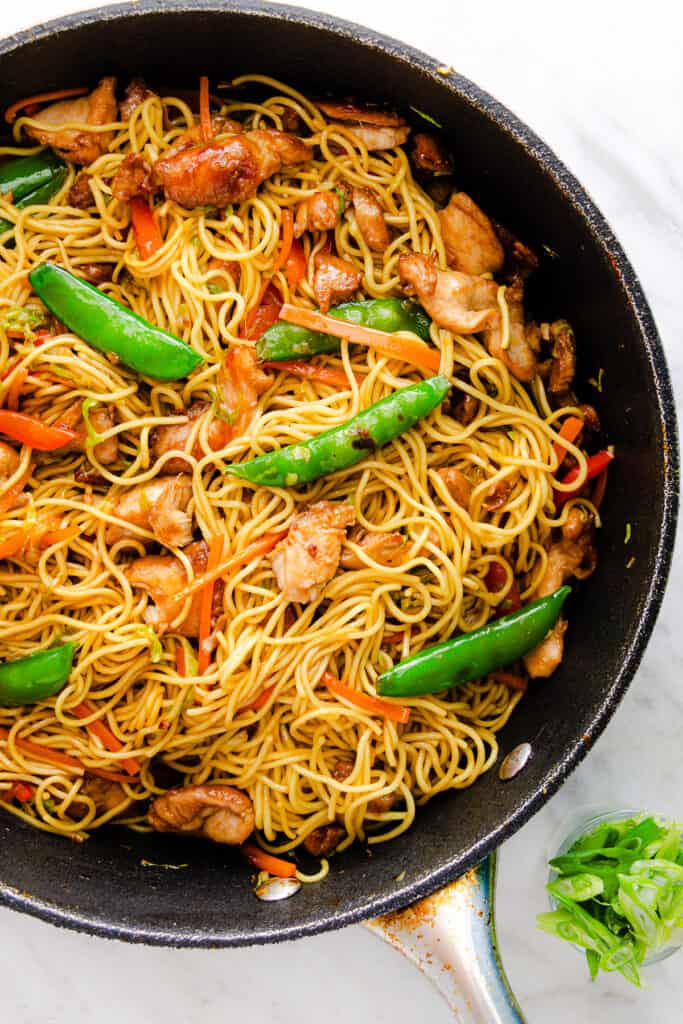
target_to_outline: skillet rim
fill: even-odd
[[[454,71],[445,76],[437,70],[443,63],[392,37],[355,23],[306,8],[248,0],[136,0],[58,17],[0,40],[0,58],[18,48],[86,25],[154,15],[193,13],[238,14],[290,22],[341,36],[367,49],[374,49],[416,69],[444,88],[461,96],[500,131],[512,137],[548,176],[566,204],[574,208],[613,267],[621,285],[630,315],[635,319],[651,367],[662,438],[664,471],[661,531],[641,607],[641,616],[629,646],[622,654],[620,671],[594,718],[589,735],[579,736],[512,816],[492,830],[485,839],[473,845],[464,863],[455,868],[452,862],[427,871],[424,878],[384,895],[371,897],[338,914],[329,913],[307,923],[257,929],[238,934],[125,926],[65,909],[0,882],[0,905],[21,911],[52,924],[104,937],[157,946],[208,948],[239,946],[296,939],[349,925],[399,909],[442,888],[493,850],[531,818],[552,796],[581,761],[610,721],[636,672],[656,622],[671,566],[678,511],[679,473],[678,433],[673,389],[662,343],[651,311],[638,277],[607,221],[584,188],[548,145],[510,110],[470,80]]]

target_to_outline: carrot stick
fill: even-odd
[[[14,741],[15,746],[20,750],[32,755],[35,759],[66,768],[73,768],[111,781],[124,782],[130,782],[129,776],[120,774],[89,766],[74,757],[32,741],[17,737]],[[9,730],[0,728],[0,740],[7,740],[9,736]]]
[[[130,775],[112,772],[90,766],[82,765],[83,768],[86,773],[100,777],[109,781],[124,783],[131,783]]]
[[[288,530],[267,535],[249,545],[242,551],[230,557],[211,570],[203,574],[184,587],[181,593],[170,599],[171,606],[182,602],[204,588],[208,583],[216,580],[256,558],[261,557],[270,551],[281,540],[287,536]]]
[[[38,548],[45,549],[56,543],[71,540],[79,536],[82,532],[80,527],[75,526],[45,531],[40,537],[38,541]]]
[[[184,644],[180,642],[176,642],[175,653],[176,670],[178,675],[182,677],[187,676],[187,658]]]
[[[315,311],[285,303],[280,311],[280,319],[316,332],[321,332],[372,348],[389,358],[398,359],[435,373],[439,371],[441,358],[440,353],[417,338],[402,337],[354,324],[348,323]]]
[[[502,671],[498,671],[489,673],[488,678],[495,682],[501,683],[507,686],[511,689],[518,690],[524,692],[527,690],[527,680],[525,677],[511,673]]]
[[[31,801],[34,795],[34,788],[29,784],[22,782],[17,782],[13,788],[13,797],[17,799],[20,803],[25,803]]]
[[[117,752],[123,749],[123,745],[102,720],[97,719],[86,724],[86,729],[101,742],[104,747],[111,752]],[[120,760],[121,764],[127,774],[132,776],[140,774],[140,763],[133,757]],[[94,709],[90,706],[88,702],[84,702],[71,709],[81,719],[90,717],[94,713]]]
[[[296,865],[289,861],[272,856],[261,849],[256,845],[252,843],[245,843],[239,848],[248,861],[261,870],[278,877],[293,877],[296,873]]]
[[[285,263],[285,275],[291,289],[295,289],[298,284],[306,275],[306,261],[305,252],[302,243],[296,238],[292,243],[289,255]]]
[[[198,674],[202,675],[209,666],[211,658],[211,652],[209,648],[209,643],[211,628],[212,610],[215,580],[210,578],[201,592],[201,599],[198,641]],[[222,556],[224,537],[217,535],[210,540],[207,567],[207,573],[211,573],[219,563]]]
[[[137,248],[140,255],[145,260],[151,258],[163,245],[162,237],[151,207],[147,201],[139,197],[135,197],[130,200],[131,218]]]
[[[12,382],[7,393],[7,408],[13,411],[17,411],[19,407],[19,401],[23,387],[30,372],[27,367],[23,367],[14,374]]]
[[[11,532],[0,544],[0,560],[12,557],[20,552],[27,540],[27,531],[23,528]]]
[[[19,111],[29,106],[39,103],[58,100],[66,98],[85,95],[89,91],[87,87],[77,87],[73,88],[50,91],[33,95],[16,102],[8,107],[5,112],[5,121],[10,124],[14,122]]]
[[[290,360],[292,361],[267,361],[261,364],[264,369],[281,370],[303,379],[316,380],[334,387],[347,390],[349,386],[349,382],[345,372],[331,367],[320,366],[302,361]],[[362,383],[362,379],[358,374],[353,374],[358,384]]]
[[[569,442],[573,443],[583,427],[583,421],[577,417],[569,416],[564,420],[558,433],[560,438]],[[558,461],[558,468],[562,463],[567,452],[566,448],[559,440],[553,443],[553,449]]]
[[[265,705],[276,688],[276,683],[264,689],[252,702],[242,705],[238,710],[238,712],[252,711],[258,710]]]
[[[209,82],[208,76],[200,76],[199,101],[200,130],[203,143],[207,144],[211,141],[212,135],[212,131],[210,109]]]
[[[391,703],[356,690],[342,683],[330,673],[326,671],[323,675],[323,681],[329,690],[337,696],[349,701],[367,712],[385,717],[391,720],[404,724],[408,722],[410,717],[410,709],[403,705]]]
[[[281,242],[279,250],[273,266],[273,274],[286,266],[289,257],[293,242],[293,216],[290,209],[284,208],[282,211],[282,223]]]

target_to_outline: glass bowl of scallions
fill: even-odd
[[[683,943],[683,825],[655,815],[623,810],[602,813],[586,820],[567,837],[549,863],[551,871],[547,885],[552,911],[537,915],[538,927],[584,951],[591,977],[594,981],[600,971],[620,972],[631,984],[641,985],[640,968],[661,960],[677,951]]]

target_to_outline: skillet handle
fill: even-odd
[[[494,918],[494,900],[496,861],[494,853],[464,876],[437,893],[404,909],[367,922],[370,929],[414,962],[436,986],[449,1004],[458,1024],[524,1024],[524,1018],[506,977],[498,950]]]

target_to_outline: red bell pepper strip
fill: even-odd
[[[137,249],[142,259],[146,260],[152,257],[163,245],[161,234],[152,210],[148,202],[141,198],[134,197],[130,200],[131,218]]]
[[[606,449],[591,456],[587,459],[587,468],[585,481],[593,479],[600,475],[614,458],[614,454]],[[554,501],[557,509],[561,508],[569,499],[575,497],[583,487],[583,483],[581,486],[567,491],[554,491]],[[570,484],[579,477],[579,466],[574,466],[562,479],[561,483]]]
[[[46,425],[34,417],[26,414],[10,410],[0,409],[0,433],[38,450],[45,451],[51,451],[67,446],[78,438],[77,432],[67,428]]]
[[[300,240],[293,240],[290,251],[285,264],[285,276],[291,289],[295,289],[299,282],[305,278],[306,274],[306,261],[304,249]]]

